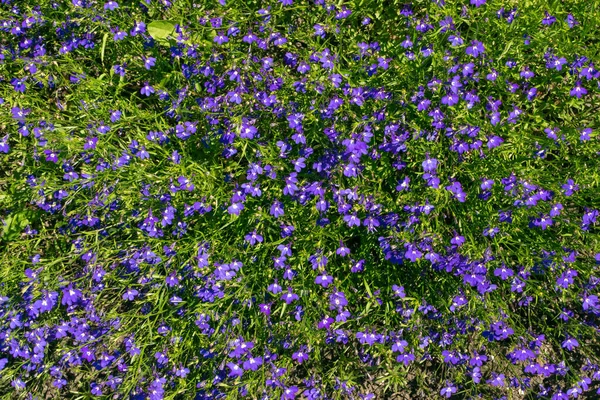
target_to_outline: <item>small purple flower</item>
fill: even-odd
[[[566,21],[569,27],[569,28],[573,28],[574,26],[579,25],[579,20],[578,22],[570,12],[567,16]]]
[[[503,267],[498,268],[494,271],[494,275],[501,278],[502,280],[506,280],[514,275],[514,271],[512,269],[505,266],[501,266]]]
[[[141,22],[136,22],[134,26],[130,31],[130,35],[133,36],[137,36],[138,34],[142,34],[146,32],[146,25],[144,22],[140,21]]]
[[[17,390],[21,390],[25,388],[26,387],[26,383],[19,377],[18,377],[11,381],[11,386]]]
[[[415,360],[415,357],[413,353],[403,353],[405,354],[401,354],[396,357],[396,361],[405,365],[406,366],[408,366],[411,362]]]
[[[489,149],[492,149],[497,147],[501,145],[504,141],[501,137],[493,135],[495,136],[492,136],[488,137],[488,141],[487,145]]]
[[[580,135],[580,141],[587,141],[591,139],[592,128],[585,128],[581,130]]]
[[[58,156],[59,152],[46,149],[45,151],[44,149],[45,159],[48,162],[58,163]]]
[[[401,182],[400,180],[397,186],[396,185],[396,190],[399,191],[409,191],[410,187],[410,179],[407,175]]]
[[[145,82],[143,87],[140,89],[140,93],[146,96],[150,96],[151,94],[155,93],[155,89],[147,82]]]
[[[127,289],[127,291],[123,294],[122,298],[125,300],[127,300],[131,301],[135,299],[139,293],[137,290],[133,289]]]
[[[14,89],[16,92],[25,93],[26,89],[25,80],[23,79],[14,78],[11,80],[11,84],[12,84]]]
[[[236,203],[232,203],[227,209],[229,214],[236,215],[240,215],[240,213],[244,208],[244,204],[240,202]]]
[[[494,237],[500,231],[499,228],[495,227],[489,227],[483,230],[483,236],[490,237]]]
[[[333,283],[333,277],[329,275],[326,274],[326,272],[323,272],[317,276],[315,280],[315,283],[320,285],[325,288],[326,288],[331,284]]]
[[[342,241],[340,239],[340,247],[336,250],[336,254],[342,256],[340,257],[344,257],[350,254],[350,249],[344,245]]]
[[[457,392],[457,387],[452,383],[447,383],[447,385],[441,389],[440,394],[441,395],[447,397],[445,398],[450,398],[453,394]],[[477,0],[471,0],[471,4],[474,1],[479,1]]]
[[[241,377],[244,371],[238,364],[231,362],[230,361],[227,365],[230,371],[228,375],[229,377],[234,378]]]
[[[104,9],[112,11],[118,8],[119,6],[117,2],[111,0],[104,4]]]
[[[579,347],[579,343],[578,342],[575,338],[570,337],[563,341],[561,346],[569,351],[572,351],[574,348]]]
[[[261,303],[263,304],[259,304],[259,311],[263,314],[267,316],[269,316],[271,313],[271,305],[269,304]]]
[[[488,380],[487,383],[488,383],[492,386],[499,387],[504,387],[505,385],[505,375],[503,374],[498,374],[494,372],[492,372],[492,379]]]
[[[279,217],[284,215],[284,211],[283,204],[280,202],[276,200],[277,201],[274,201],[270,209],[270,214],[276,218],[280,218]]]
[[[408,345],[408,342],[405,340],[397,339],[392,345],[391,349],[394,353],[395,352],[403,353]]]
[[[62,305],[66,305],[70,306],[78,302],[82,295],[81,291],[78,289],[74,288],[72,284],[69,284],[68,286],[62,289],[63,297],[62,295],[61,303]]]
[[[422,165],[424,172],[435,172],[437,168],[438,162],[438,160],[434,158],[430,158],[428,156],[426,160],[422,162]]]
[[[599,299],[597,295],[592,295],[584,294],[583,297],[582,306],[584,311],[590,310],[590,309],[594,311],[600,311]]]
[[[299,390],[300,389],[296,386],[291,386],[284,389],[282,394],[281,396],[281,400],[292,400],[296,398],[296,395]]]
[[[300,349],[300,350],[294,353],[293,352],[292,359],[294,360],[301,364],[305,361],[309,359],[309,356],[305,350]]]
[[[465,49],[466,54],[470,55],[475,58],[480,56],[481,55],[485,52],[485,48],[482,42],[476,40],[472,40],[470,46],[467,46],[466,51]]]
[[[122,77],[124,77],[126,72],[126,69],[125,71],[126,66],[125,64],[121,65],[119,64],[117,64],[113,66],[114,73]]]
[[[101,386],[94,382],[90,385],[92,389],[91,392],[94,396],[102,396],[102,387],[99,387]]]
[[[588,92],[586,88],[581,85],[581,81],[577,81],[576,85],[572,88],[570,92],[570,96],[573,97],[581,98],[587,94]]]
[[[551,15],[546,11],[545,12],[545,16],[542,21],[543,26],[544,25],[549,25],[547,26],[554,24],[556,21],[556,17],[555,17]]]
[[[120,120],[122,114],[121,111],[117,110],[111,110],[110,113],[110,121],[114,123]]]
[[[255,231],[252,232],[248,234],[243,238],[253,246],[258,243],[262,243],[263,241],[263,237]]]
[[[221,31],[214,37],[213,41],[218,44],[221,45],[228,42],[229,40],[229,39],[225,33]]]
[[[359,227],[361,223],[361,221],[356,214],[357,213],[351,213],[353,214],[348,214],[343,217],[343,219],[346,223],[349,228],[353,227],[351,226],[355,226]]]
[[[572,196],[575,192],[579,190],[579,185],[576,184],[572,179],[568,179],[566,183],[561,186],[564,192],[564,195],[568,197]]]
[[[326,316],[320,320],[319,321],[317,325],[318,329],[329,329],[332,324],[333,324],[334,320],[334,319],[328,316]]]
[[[84,150],[91,150],[95,149],[97,144],[98,138],[96,137],[88,137],[85,142],[84,146]]]
[[[488,358],[485,354],[481,354],[475,353],[473,357],[469,360],[470,365],[474,367],[480,367],[482,366],[484,362],[486,362]]]
[[[247,370],[257,371],[263,363],[263,361],[262,357],[255,357],[251,356],[247,359],[249,360],[244,361],[243,366],[244,369]]]
[[[450,243],[456,246],[459,247],[465,242],[465,238],[464,237],[457,234],[455,234],[455,236],[451,239]]]
[[[299,299],[299,296],[294,293],[293,292],[291,288],[290,289],[289,287],[287,292],[282,294],[281,296],[281,300],[285,301],[288,305],[292,303],[294,301]]]
[[[10,150],[10,148],[8,142],[9,137],[7,133],[1,140],[0,138],[0,153],[3,153],[8,154]]]
[[[154,65],[155,67],[156,59],[155,57],[143,57],[144,65],[144,67],[148,70],[150,70]]]

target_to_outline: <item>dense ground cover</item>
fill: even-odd
[[[355,399],[390,398],[596,398],[600,379],[600,274],[600,70],[600,11],[594,1],[395,1],[257,0],[28,1],[0,0],[0,276],[0,394],[5,398],[260,398]]]

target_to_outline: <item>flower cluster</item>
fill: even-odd
[[[387,7],[365,1],[293,0],[234,2],[43,0],[37,5],[7,0],[0,3],[0,246],[0,392],[19,396],[128,398],[157,400],[165,398],[390,399],[396,391],[415,398],[510,398],[520,396],[561,399],[600,395],[600,240],[600,144],[598,110],[600,79],[593,26],[600,24],[592,1],[546,9],[528,1],[508,10],[489,0],[437,0]]]

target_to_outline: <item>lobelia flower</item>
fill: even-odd
[[[506,280],[514,275],[514,271],[511,269],[503,265],[502,267],[498,268],[494,271],[494,275],[501,278],[502,280]]]
[[[334,319],[328,316],[326,316],[320,320],[319,321],[317,325],[318,329],[329,329],[332,324],[333,324],[334,320]]]
[[[455,235],[451,240],[450,243],[456,246],[459,247],[465,242],[465,238],[464,237],[459,235],[456,232]]]
[[[221,31],[214,37],[213,41],[218,44],[221,45],[230,41],[227,35],[222,31]]]
[[[140,93],[148,97],[152,94],[155,93],[155,89],[147,82],[145,82],[143,87],[140,89]]]
[[[85,142],[84,146],[84,150],[94,150],[96,147],[98,140],[98,138],[96,137],[88,137]]]
[[[114,41],[118,41],[122,40],[126,37],[128,36],[127,32],[120,30],[120,29],[117,25],[117,27],[111,29],[111,31],[113,34],[113,39]]]
[[[568,197],[572,196],[575,192],[579,190],[579,185],[575,184],[575,183],[572,179],[568,179],[566,183],[561,186],[563,190],[564,195]]]
[[[257,371],[263,363],[263,361],[262,357],[256,357],[250,356],[249,355],[248,360],[244,361],[243,366],[244,369],[247,370]]]
[[[284,215],[284,211],[283,204],[276,200],[272,203],[270,210],[270,214],[276,218],[280,218],[279,217]]]
[[[545,11],[545,16],[542,21],[542,24],[548,26],[554,24],[556,21],[556,17],[553,16],[548,13],[548,11]]]
[[[574,348],[579,347],[579,343],[578,342],[575,338],[571,337],[569,337],[564,341],[562,342],[561,346],[569,351],[573,351]]]
[[[285,387],[281,396],[281,400],[292,400],[296,398],[296,395],[299,390],[300,389],[296,386]]]
[[[580,135],[580,141],[587,141],[591,139],[592,128],[585,128],[581,130]]]
[[[267,316],[270,316],[271,312],[271,305],[269,304],[261,303],[263,304],[259,304],[259,311],[262,313]]]
[[[130,32],[131,37],[132,36],[135,36],[140,35],[146,32],[146,24],[143,22],[136,22]]]
[[[351,213],[353,214],[348,214],[343,217],[343,219],[346,223],[349,228],[351,228],[353,226],[360,226],[361,222],[361,220],[357,217],[356,213]]]
[[[44,149],[45,159],[48,162],[58,163],[58,158],[59,152],[46,149],[45,151]]]
[[[238,364],[232,362],[228,362],[227,366],[230,370],[228,376],[232,378],[237,378],[242,376],[244,371]]]
[[[566,21],[569,27],[569,28],[573,28],[574,26],[579,25],[579,20],[578,22],[570,12],[567,16]]]
[[[575,86],[571,89],[570,94],[571,97],[574,97],[581,98],[587,94],[588,92],[586,88],[581,85],[581,81],[577,81]]]
[[[155,67],[156,59],[155,57],[154,57],[142,57],[144,64],[145,69],[150,70],[154,65]]]
[[[139,293],[137,290],[133,289],[129,289],[123,294],[122,298],[125,300],[133,301],[137,296]]]
[[[8,143],[9,137],[8,133],[7,135],[0,139],[0,152],[3,153],[8,154],[10,150],[10,147]]]
[[[492,379],[491,379],[486,382],[492,386],[499,387],[504,387],[505,385],[505,375],[503,374],[498,374],[494,372],[492,372]]]
[[[489,237],[493,237],[500,231],[499,228],[495,227],[487,227],[483,232],[483,236]]]
[[[404,353],[404,352],[408,345],[408,342],[405,340],[397,339],[393,344],[391,348],[392,351],[395,352]]]
[[[22,79],[14,78],[11,81],[12,86],[13,84],[13,88],[16,92],[25,93],[26,89],[25,81]]]
[[[104,4],[104,9],[107,10],[113,11],[119,7],[118,3],[115,1],[110,0]]]
[[[457,387],[453,384],[454,383],[448,382],[445,387],[441,388],[440,395],[447,397],[445,398],[450,398],[453,394],[457,392]],[[472,4],[473,2],[474,1],[479,1],[477,0],[471,0]]]
[[[435,173],[438,164],[438,160],[434,158],[427,157],[427,159],[426,160],[422,162],[422,167],[424,172],[433,172]]]
[[[25,389],[26,385],[25,381],[22,380],[21,377],[18,377],[11,381],[11,386],[16,390],[20,390]]]
[[[305,361],[309,359],[309,356],[305,348],[301,348],[301,349],[294,353],[293,352],[292,359],[294,360],[301,364]]]
[[[488,141],[487,145],[489,149],[492,149],[500,146],[504,141],[501,137],[497,136],[490,136],[489,138],[488,136]]]
[[[331,284],[333,283],[333,277],[329,275],[328,276],[324,270],[321,274],[317,275],[316,280],[315,278],[315,283],[320,285],[324,288],[326,288]]]
[[[406,366],[408,366],[411,362],[415,360],[415,357],[413,353],[404,353],[402,354],[401,354],[396,357],[396,361],[405,365]]]
[[[340,257],[344,257],[350,254],[350,249],[345,246],[341,240],[340,241],[340,245],[336,251],[336,254],[342,256]]]
[[[290,304],[294,301],[299,299],[299,296],[294,293],[293,294],[292,288],[288,288],[288,289],[287,293],[283,293],[280,299],[284,301],[289,305]]]
[[[338,310],[348,305],[348,302],[346,298],[344,293],[340,291],[335,291],[337,292],[333,292],[330,296],[330,309],[333,310],[338,309]]]
[[[465,49],[465,53],[472,56],[476,58],[483,54],[485,52],[485,48],[482,42],[476,40],[472,40],[470,46],[469,46]]]
[[[588,295],[586,292],[583,296],[582,307],[584,311],[588,311],[589,310],[597,312],[600,311],[600,305],[598,296],[594,295]]]
[[[68,285],[68,286],[62,289],[63,297],[62,295],[61,304],[64,305],[71,306],[78,302],[81,298],[82,296],[82,292],[78,289],[77,289],[71,284]]]
[[[120,77],[124,77],[126,72],[125,67],[126,69],[126,64],[120,65],[121,64],[117,64],[113,66],[114,73],[120,76]]]

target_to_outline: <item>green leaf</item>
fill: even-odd
[[[175,23],[171,21],[163,20],[156,20],[147,25],[147,30],[151,37],[157,41],[162,41],[167,40],[167,37],[173,33],[175,29]]]
[[[103,37],[101,49],[101,60],[102,64],[104,64],[104,60],[106,45],[108,37],[108,33],[105,33]]]
[[[9,216],[4,220],[4,224],[2,234],[2,239],[9,240],[15,239],[23,230],[26,226],[30,224],[29,216],[31,218],[31,213],[27,211],[22,211]]]

